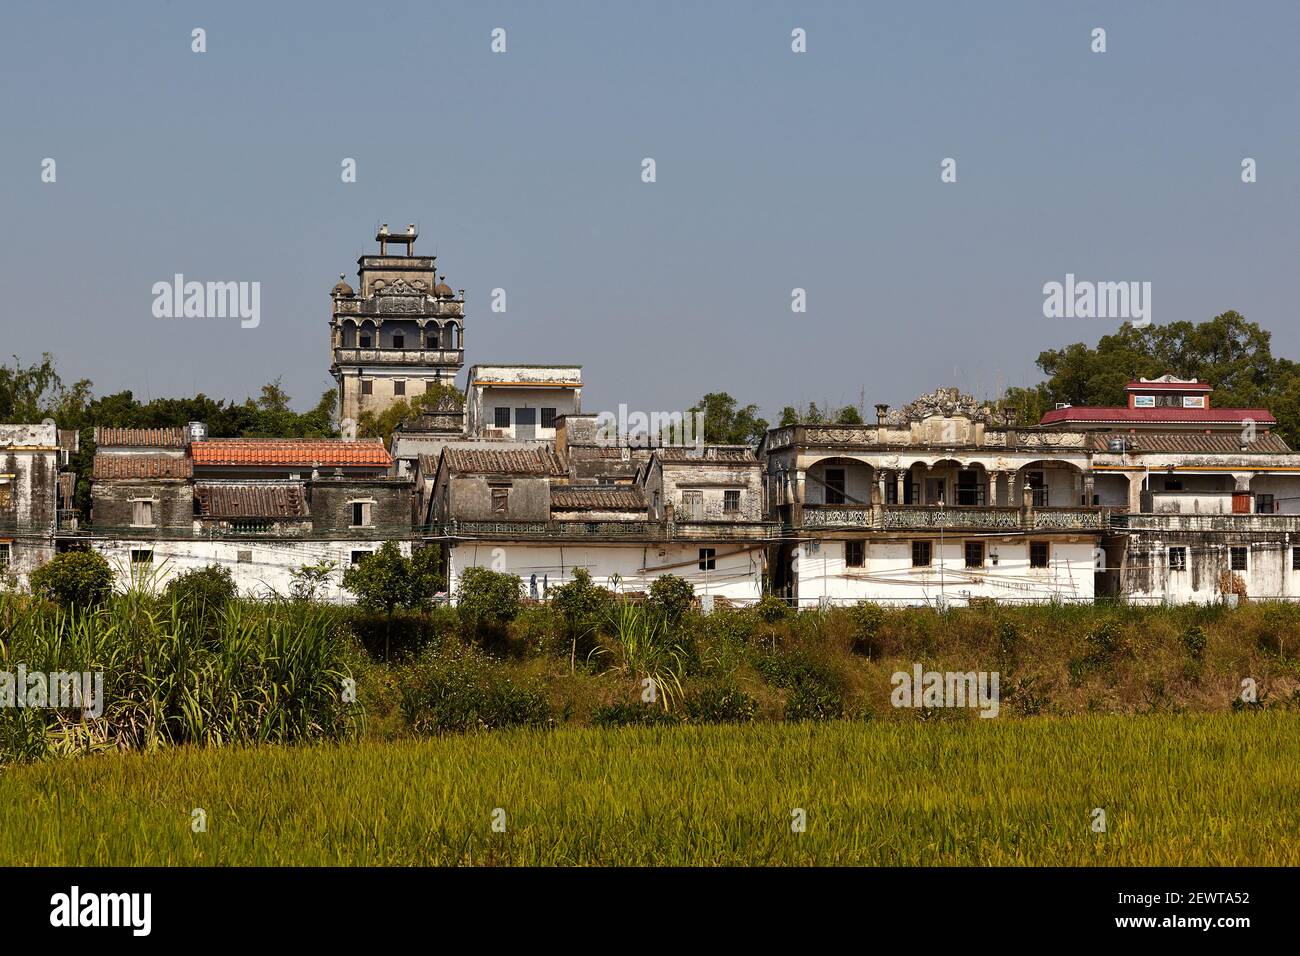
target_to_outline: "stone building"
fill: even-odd
[[[331,294],[333,309],[331,322],[332,374],[337,383],[342,419],[358,420],[364,412],[379,414],[400,399],[414,397],[439,384],[451,385],[464,362],[464,290],[453,291],[436,272],[436,257],[413,255],[418,230],[411,224],[404,233],[390,233],[385,223],[375,235],[380,254],[358,258],[359,289],[354,290],[341,275]],[[389,245],[402,246],[402,254],[390,254]]]
[[[553,441],[556,436],[556,422],[559,417],[581,413],[581,365],[512,365],[475,365],[470,368],[466,389],[467,430],[471,436],[521,440]]]
[[[342,587],[342,572],[392,539],[406,555],[411,551],[415,502],[413,478],[392,476],[392,460],[380,441],[249,439],[207,439],[188,441],[179,455],[162,435],[136,435],[133,445],[104,445],[111,451],[96,455],[92,520],[70,539],[105,554],[121,583],[145,579],[158,588],[179,573],[212,565],[228,567],[240,591],[253,596],[289,593],[296,568],[327,563],[332,569],[321,596],[339,601],[352,599]]]
[[[577,568],[585,569],[598,585],[624,591],[645,592],[657,577],[672,574],[691,582],[701,597],[751,603],[762,595],[771,525],[763,516],[761,464],[749,449],[705,446],[698,461],[685,455],[694,449],[656,449],[629,482],[574,480],[575,465],[566,458],[581,446],[562,440],[557,446],[508,451],[492,449],[490,442],[476,448],[445,447],[436,463],[423,464],[436,475],[429,495],[428,540],[443,546],[452,596],[465,568],[475,566],[516,574],[525,581],[529,595],[544,597],[550,588],[571,581]],[[717,505],[691,512],[665,506],[665,487],[675,494],[709,490]]]
[[[763,443],[771,512],[787,532],[773,559],[772,589],[777,594],[801,605],[869,600],[885,603],[946,605],[981,598],[999,600],[1093,599],[1094,565],[1107,520],[1093,499],[1085,434],[1014,429],[1000,423],[993,410],[952,389],[942,389],[895,411],[878,405],[876,425],[801,424],[770,430]]]
[[[40,424],[0,424],[0,586],[14,581],[21,585],[27,584],[27,575],[53,556],[59,513],[59,465],[61,452],[58,431],[54,422],[48,420]]]

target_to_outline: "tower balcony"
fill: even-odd
[[[464,354],[463,349],[415,349],[338,347],[334,349],[334,361],[336,365],[360,365],[409,367],[428,366],[463,366]]]

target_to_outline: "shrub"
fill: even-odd
[[[67,608],[88,609],[103,603],[112,592],[113,573],[106,559],[97,552],[87,550],[61,553],[29,575],[30,586],[34,593],[54,601]]]
[[[494,633],[499,635],[504,629],[521,611],[524,583],[518,576],[479,567],[471,567],[462,572],[456,591],[457,611],[469,635],[482,636]]]
[[[684,579],[674,575],[665,575],[658,578],[650,585],[647,604],[658,613],[662,614],[669,624],[675,626],[694,603],[695,598],[693,585]]]
[[[753,610],[756,616],[765,623],[771,625],[787,620],[793,613],[791,607],[783,600],[775,595],[766,594],[754,605]]]
[[[577,568],[571,581],[552,589],[550,603],[563,617],[569,644],[569,652],[571,669],[575,666],[580,644],[584,644],[582,657],[586,657],[594,647],[592,639],[598,631],[602,622],[612,613],[615,601],[613,593],[607,589],[594,585],[586,568]]]
[[[1208,642],[1207,635],[1203,628],[1198,625],[1193,625],[1182,633],[1180,640],[1184,648],[1193,662],[1201,663]]]
[[[844,702],[842,696],[825,685],[809,683],[796,686],[787,699],[785,710],[785,720],[790,721],[839,719],[844,715]]]
[[[210,565],[203,568],[187,571],[170,580],[164,589],[163,599],[172,605],[187,619],[201,623],[214,620],[238,594],[230,569],[219,565]]]
[[[686,710],[690,721],[700,723],[735,723],[748,722],[754,719],[757,705],[754,699],[730,684],[708,684],[695,691],[686,698]]]
[[[865,654],[872,658],[878,658],[884,655],[884,643],[882,639],[882,633],[885,617],[883,609],[879,605],[868,602],[862,602],[849,609],[853,626],[852,647],[855,652]]]
[[[626,702],[616,702],[596,708],[592,716],[592,723],[599,727],[674,725],[680,722],[680,717],[653,706]]]
[[[440,733],[495,729],[514,726],[544,726],[550,722],[550,709],[544,695],[538,688],[515,683],[501,665],[476,648],[456,643],[427,647],[413,663],[402,691],[402,713],[417,733]]]

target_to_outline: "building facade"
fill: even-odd
[[[464,290],[453,291],[436,272],[436,257],[414,255],[417,228],[411,224],[404,233],[390,233],[385,223],[375,235],[380,254],[358,258],[358,289],[354,290],[341,276],[331,293],[331,372],[337,384],[341,419],[356,421],[365,413],[379,414],[401,399],[411,399],[439,385],[451,385],[464,362]],[[401,247],[401,254],[390,252],[389,245]]]

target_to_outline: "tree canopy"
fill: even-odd
[[[1040,353],[1036,365],[1048,376],[1047,381],[1031,387],[1007,389],[1000,405],[1013,410],[1020,425],[1036,424],[1044,413],[1059,403],[1100,406],[1121,406],[1127,403],[1123,387],[1130,381],[1169,374],[1206,381],[1214,387],[1213,401],[1216,406],[1266,407],[1278,419],[1278,433],[1294,447],[1300,434],[1300,363],[1272,356],[1271,333],[1232,310],[1201,323],[1183,321],[1137,328],[1127,324],[1113,334],[1102,336],[1094,348],[1081,342]]]

